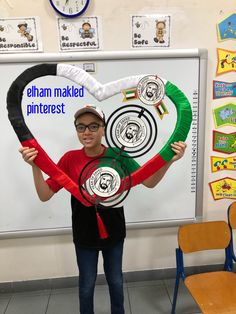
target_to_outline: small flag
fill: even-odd
[[[164,115],[169,113],[164,103],[163,102],[163,101],[159,102],[158,104],[154,105],[155,108],[161,120],[162,118],[163,120]]]
[[[123,91],[124,97],[123,102],[130,101],[128,100],[136,99],[137,97],[137,89],[135,88],[131,89],[128,89]]]

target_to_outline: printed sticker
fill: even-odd
[[[220,132],[214,130],[213,133],[213,151],[221,152],[224,153],[229,154],[236,153],[236,132],[235,132],[228,134]]]
[[[236,13],[234,13],[232,14],[217,24],[217,27],[218,41],[222,41],[232,39],[236,39]]]
[[[213,112],[214,120],[216,128],[224,126],[236,126],[236,104],[234,103],[229,103],[222,106],[213,109]]]
[[[29,17],[25,18],[14,18],[0,19],[0,53],[11,53],[16,52],[14,53],[25,52],[38,52],[42,51],[42,44],[39,23],[39,19],[35,17]]]
[[[225,82],[221,81],[213,80],[213,99],[216,99],[228,97],[236,97],[236,82]]]
[[[214,172],[220,171],[223,170],[236,170],[236,156],[232,157],[226,157],[211,156],[211,171]]]
[[[170,47],[170,15],[136,15],[131,17],[132,41],[132,48],[144,48],[165,47]]]
[[[74,20],[63,18],[58,19],[59,43],[59,50],[65,52],[70,51],[93,50],[97,50],[101,49],[100,30],[100,25],[98,17],[85,17]]]
[[[232,178],[228,177],[226,177],[219,180],[214,181],[209,183],[214,200],[225,199],[223,198],[230,199],[236,199],[236,180]]]
[[[236,71],[236,51],[225,50],[223,49],[217,48],[217,51],[218,61],[216,75],[221,75],[221,74],[233,71]]]

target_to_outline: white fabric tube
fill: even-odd
[[[57,75],[60,76],[65,77],[78,84],[85,87],[89,92],[91,94],[99,101],[101,101],[121,92],[122,90],[126,89],[135,88],[140,80],[145,76],[149,74],[144,74],[135,76],[131,76],[127,77],[114,81],[108,83],[104,85],[100,83],[88,73],[82,69],[78,67],[66,64],[57,64]],[[162,79],[165,85],[167,80]]]

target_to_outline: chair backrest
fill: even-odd
[[[229,206],[228,211],[228,217],[229,223],[232,229],[236,229],[236,201],[234,202]]]
[[[205,250],[222,249],[227,248],[230,242],[230,229],[228,225],[225,221],[211,221],[209,222],[205,222],[183,225],[179,227],[178,238],[179,247],[184,253],[188,253]]]

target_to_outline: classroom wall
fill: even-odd
[[[212,142],[212,129],[214,129],[212,112],[212,108],[218,105],[217,101],[212,102],[212,81],[215,77],[216,65],[216,47],[232,50],[236,48],[233,40],[217,43],[216,22],[235,12],[235,1],[231,0],[224,1],[186,0],[146,0],[126,1],[128,0],[112,1],[101,0],[97,1],[92,0],[86,15],[89,16],[96,15],[101,17],[103,26],[103,50],[130,50],[130,14],[171,14],[171,48],[207,48],[209,53],[208,68],[206,112],[205,149],[205,172],[203,214],[205,220],[226,219],[226,210],[231,201],[227,200],[214,201],[207,183],[227,175],[232,177],[236,175],[230,172],[219,174],[212,174],[210,168],[210,161]],[[0,241],[0,282],[40,279],[75,276],[77,272],[74,250],[71,235],[59,235],[56,236],[10,239]],[[124,254],[124,272],[155,269],[171,268],[175,267],[175,253],[177,228],[161,228],[137,230],[128,230]],[[28,0],[27,5],[21,0],[5,0],[0,2],[0,17],[17,17],[40,16],[44,52],[58,52],[56,21],[56,15],[49,4],[49,0]],[[221,256],[215,253],[210,258],[203,254],[201,258],[201,264],[219,263]],[[227,81],[235,81],[235,74],[229,73],[218,78]],[[188,260],[188,265],[194,265],[198,262],[193,257]],[[30,167],[21,162],[26,172],[31,172]],[[102,264],[100,260],[98,272],[102,273]],[[231,131],[225,127],[223,132]],[[14,154],[18,154],[16,146]]]

